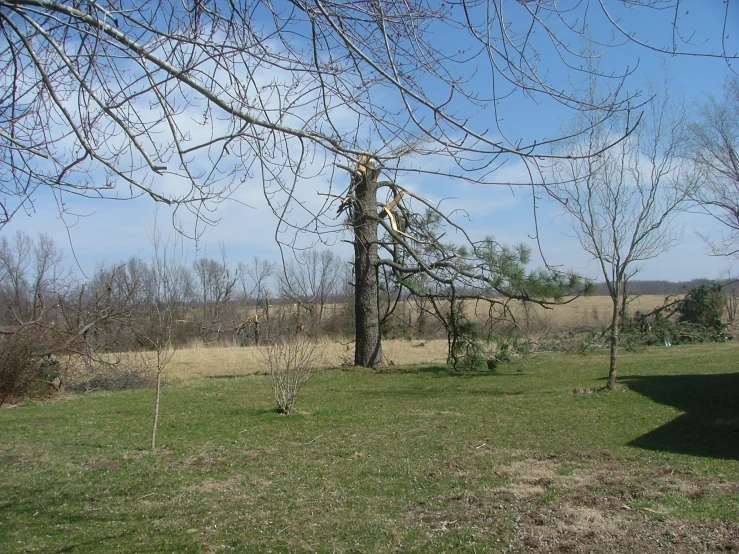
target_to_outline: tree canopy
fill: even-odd
[[[586,71],[585,43],[599,56],[610,47],[629,43],[668,53],[735,58],[726,39],[706,45],[701,39],[723,33],[732,3],[721,18],[703,21],[682,14],[684,2],[663,0],[570,2],[482,0],[443,2],[424,0],[367,2],[262,0],[200,1],[189,4],[173,0],[138,1],[1,0],[0,5],[2,88],[0,99],[0,225],[4,225],[19,209],[31,210],[40,190],[52,190],[62,214],[74,211],[73,196],[124,198],[141,195],[188,208],[202,221],[214,221],[214,207],[244,182],[261,181],[274,211],[288,222],[301,210],[309,216],[301,228],[334,211],[336,198],[328,193],[322,206],[296,202],[296,187],[306,179],[320,175],[331,194],[333,164],[364,153],[390,160],[407,151],[443,154],[452,164],[413,163],[414,171],[445,172],[476,181],[495,182],[495,171],[505,155],[529,157],[543,154],[557,137],[528,137],[504,124],[506,98],[520,96],[577,110],[595,108],[568,92],[567,77]],[[632,92],[616,85],[598,107],[611,114],[622,109]],[[662,31],[626,28],[635,11],[662,24]],[[600,77],[618,83],[630,75],[629,63]]]

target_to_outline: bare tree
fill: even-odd
[[[255,256],[249,264],[239,262],[237,272],[242,294],[244,301],[253,300],[256,306],[259,306],[265,294],[265,288],[269,287],[269,281],[275,274],[276,267],[274,263],[268,260]]]
[[[184,316],[183,310],[194,301],[196,296],[195,289],[196,285],[194,276],[192,270],[186,265],[183,257],[179,257],[174,261],[167,260],[167,296],[174,308],[176,317],[180,318]],[[172,247],[173,253],[175,252],[174,246]]]
[[[150,305],[155,297],[157,285],[157,277],[155,269],[145,260],[137,256],[133,256],[120,266],[120,270],[115,273],[111,286],[121,289],[122,293],[129,297],[132,302],[145,306]]]
[[[119,352],[140,348],[134,326],[129,323],[135,318],[147,319],[149,310],[155,295],[156,282],[154,273],[146,261],[138,257],[133,257],[126,261],[118,263],[103,263],[99,264],[92,278],[79,286],[79,296],[75,301],[64,301],[65,324],[69,329],[93,323],[85,333],[85,341],[81,344],[87,351],[86,357],[94,364],[98,363],[93,353],[97,351],[108,352],[112,351]],[[95,322],[98,316],[103,316],[101,321]]]
[[[312,249],[299,251],[296,255],[296,259],[285,264],[280,280],[280,293],[281,297],[298,303],[309,312],[315,324],[322,320],[325,308],[330,298],[338,294],[345,263],[342,259],[329,250],[322,250]]]
[[[616,381],[620,329],[627,307],[627,283],[639,270],[639,262],[653,258],[673,247],[681,240],[681,234],[674,224],[674,216],[686,207],[686,181],[690,177],[680,156],[684,143],[685,112],[680,107],[670,102],[666,94],[653,97],[640,124],[615,146],[604,150],[614,136],[621,136],[630,126],[631,111],[600,124],[593,124],[586,140],[577,139],[565,148],[573,158],[558,160],[545,170],[551,183],[544,187],[550,198],[560,206],[568,217],[583,249],[598,262],[612,302],[610,333],[610,359],[607,389],[611,391]],[[588,94],[597,104],[597,90],[592,86]],[[594,112],[582,115],[593,120],[601,117]]]
[[[42,235],[35,241],[23,233],[17,233],[11,241],[4,237],[0,238],[0,293],[5,311],[3,323],[10,324],[0,330],[7,355],[1,361],[0,378],[3,397],[38,384],[59,388],[69,374],[81,366],[94,370],[93,381],[115,387],[136,386],[142,373],[125,369],[121,372],[107,371],[119,365],[109,353],[136,345],[134,330],[131,324],[132,318],[147,315],[148,294],[139,294],[151,286],[148,270],[145,263],[135,258],[124,264],[100,269],[89,283],[78,284],[62,266],[62,252],[48,235]],[[53,355],[68,354],[74,360],[66,365]]]
[[[153,270],[155,276],[156,288],[149,314],[149,320],[139,332],[140,339],[154,354],[152,365],[156,376],[155,397],[152,428],[151,447],[153,452],[156,448],[156,441],[159,418],[162,380],[163,372],[174,354],[173,331],[175,323],[176,312],[180,299],[181,289],[179,281],[181,264],[175,254],[177,247],[177,241],[170,240],[165,242],[156,228],[151,236],[155,254]]]
[[[231,300],[238,276],[232,274],[228,264],[225,247],[221,245],[221,260],[209,258],[199,258],[193,264],[193,269],[197,282],[197,287],[200,293],[199,300],[202,304],[203,316],[203,324],[215,324],[219,321],[222,309]]]
[[[275,274],[275,263],[255,256],[249,264],[239,262],[237,269],[237,276],[241,289],[241,297],[244,308],[244,312],[236,329],[236,335],[246,336],[248,332],[253,334],[254,342],[258,347],[262,338],[268,338],[270,332],[269,285]],[[254,306],[254,313],[250,316],[252,302]],[[262,332],[266,328],[266,337]]]
[[[596,107],[567,92],[567,77],[588,71],[579,44],[595,44],[600,51],[626,43],[673,55],[687,54],[735,60],[734,44],[724,31],[734,3],[726,2],[726,13],[706,29],[683,15],[685,0],[651,0],[561,4],[542,0],[453,2],[383,0],[371,3],[322,0],[199,1],[188,6],[176,0],[128,1],[0,0],[0,83],[0,226],[20,210],[32,211],[34,199],[43,191],[53,195],[63,216],[72,215],[72,196],[120,198],[142,195],[190,210],[199,221],[214,222],[213,208],[243,182],[261,178],[268,203],[281,220],[277,239],[293,245],[291,232],[325,231],[341,198],[348,197],[344,175],[336,185],[331,177],[336,163],[347,164],[353,172],[374,157],[381,168],[445,175],[476,182],[496,183],[496,169],[510,157],[529,160],[549,153],[551,144],[565,137],[543,139],[523,134],[505,104],[527,99],[542,106],[574,110],[602,108],[606,114],[619,114],[631,99],[626,87],[616,86]],[[352,228],[359,233],[355,246],[358,314],[376,335],[376,262],[372,235],[362,221],[377,209],[376,189],[352,179],[359,208]],[[359,360],[366,363],[378,360],[379,344],[358,327]],[[626,26],[643,14],[656,19],[642,34]],[[304,184],[313,176],[325,184],[321,203]],[[630,74],[626,63],[620,76],[611,72],[598,78],[622,83]],[[599,29],[597,41],[589,39],[592,28]],[[421,153],[424,157],[398,155],[410,151]]]
[[[715,255],[739,255],[739,79],[735,77],[725,83],[723,97],[719,98],[710,95],[704,105],[700,108],[698,120],[689,126],[690,139],[686,153],[694,162],[700,183],[689,191],[694,201],[725,228],[725,233],[718,237],[705,237]]]
[[[70,285],[67,273],[61,270],[62,253],[49,235],[40,234],[36,241],[24,233],[18,232],[10,240],[4,236],[0,240],[0,307],[2,315],[0,333],[0,405],[12,395],[24,395],[36,386],[42,391],[59,386],[58,362],[47,357],[64,345],[64,337],[53,328],[59,309],[59,298]]]
[[[42,320],[47,315],[47,309],[56,305],[57,295],[62,286],[67,287],[68,275],[61,269],[62,252],[49,235],[41,234],[36,241],[24,233],[19,231],[10,240],[4,236],[0,238],[0,296],[5,314],[5,322],[20,325]]]

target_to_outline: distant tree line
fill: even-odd
[[[318,329],[328,333],[345,327],[333,323],[344,308],[342,300],[347,298],[348,264],[330,251],[311,250],[298,253],[295,259],[278,269],[276,264],[256,257],[249,262],[232,263],[223,247],[217,257],[200,257],[189,263],[179,259],[135,256],[121,262],[100,264],[91,276],[83,277],[65,267],[61,250],[50,236],[42,234],[36,239],[20,232],[13,236],[0,238],[0,325],[6,334],[25,326],[34,325],[83,339],[93,348],[120,350],[145,347],[147,342],[141,338],[154,326],[156,309],[164,306],[172,313],[174,342],[181,346],[192,340],[246,344],[268,338],[272,334],[286,328]]]
[[[143,337],[156,328],[157,310],[165,304],[172,315],[172,341],[180,347],[195,342],[240,345],[258,344],[284,332],[304,331],[317,335],[350,336],[353,332],[353,278],[351,265],[331,250],[302,250],[282,265],[256,257],[246,263],[229,260],[225,247],[220,249],[218,257],[200,257],[188,263],[179,259],[135,256],[117,263],[101,263],[87,279],[66,267],[62,251],[50,236],[41,233],[36,239],[21,232],[0,238],[0,329],[6,335],[31,324],[64,335],[70,346],[84,343],[85,347],[107,351],[145,348],[148,342]],[[382,280],[380,306],[383,334],[399,337],[445,336],[436,311],[449,310],[443,301],[449,292],[436,287],[433,294],[425,294],[417,284],[414,289],[403,288],[388,275]],[[628,282],[628,295],[683,295],[693,288],[713,282],[707,278],[681,282],[634,280]],[[609,294],[606,285],[601,283],[593,287],[592,294]],[[459,286],[455,293],[463,299],[467,289]]]
[[[134,256],[117,263],[102,263],[87,278],[65,267],[63,252],[50,236],[43,234],[34,239],[21,232],[0,239],[0,401],[27,380],[53,387],[59,377],[58,356],[72,356],[94,376],[87,388],[123,388],[153,385],[151,374],[160,377],[165,351],[190,345],[268,345],[286,336],[330,337],[351,340],[355,329],[352,265],[329,250],[301,250],[281,265],[255,257],[250,262],[232,262],[222,247],[217,258],[202,256],[189,263],[176,255],[177,249],[155,240],[153,257]],[[485,366],[495,354],[480,348],[482,344],[520,331],[508,303],[521,301],[513,295],[505,296],[491,289],[488,298],[483,293],[460,286],[445,288],[418,280],[398,282],[389,271],[381,275],[379,308],[384,338],[447,338],[449,345],[449,361],[459,368]],[[679,297],[710,283],[706,278],[685,282],[629,281],[628,294],[661,294]],[[738,284],[730,281],[721,309],[728,310],[728,323],[736,319]],[[123,353],[154,351],[157,362],[151,367],[137,359]],[[596,285],[595,293],[606,294],[605,285]]]
[[[699,278],[686,281],[648,280],[633,280],[628,282],[627,291],[627,295],[684,295],[690,290],[701,285],[713,283],[715,279]],[[605,283],[598,283],[594,286],[593,295],[609,295],[608,289]]]

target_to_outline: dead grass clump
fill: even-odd
[[[561,509],[561,519],[556,523],[556,528],[559,532],[566,531],[574,534],[595,533],[617,533],[620,528],[622,518],[615,514],[607,514],[603,509],[565,504]]]
[[[498,474],[519,482],[526,483],[548,484],[554,481],[557,476],[556,470],[557,466],[552,462],[541,460],[530,459],[528,460],[514,462],[509,465],[500,467],[496,471]]]
[[[241,485],[241,477],[233,476],[223,481],[211,480],[207,480],[197,485],[188,488],[190,491],[201,493],[226,493],[232,491]]]
[[[675,524],[671,510],[663,501],[667,496],[677,494],[690,498],[702,498],[707,494],[718,491],[718,485],[700,472],[667,466],[648,470],[629,468],[616,464],[606,452],[583,455],[573,453],[561,459],[542,458],[538,455],[504,465],[495,472],[506,479],[505,485],[487,491],[486,503],[515,513],[514,538],[509,545],[510,551],[521,552],[642,552],[698,553],[725,549],[735,551],[739,544],[736,540],[737,525],[733,523],[708,520],[700,522],[681,519],[679,526]]]

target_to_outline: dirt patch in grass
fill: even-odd
[[[518,516],[515,526],[515,538],[509,547],[512,552],[571,552],[578,553],[601,552],[652,552],[699,553],[723,551],[739,551],[739,527],[735,524],[723,522],[696,522],[672,521],[652,513],[640,511],[627,511],[615,512],[610,507],[597,505],[593,507],[574,506],[565,501],[543,504],[534,500],[518,502],[515,508]]]
[[[120,461],[114,460],[100,460],[88,462],[85,466],[90,469],[117,469],[121,466]]]
[[[236,488],[240,486],[241,478],[235,475],[224,480],[207,480],[188,489],[200,493],[223,493],[228,491],[232,491]]]
[[[187,458],[177,463],[182,465],[195,467],[202,468],[208,468],[219,465],[223,463],[223,458],[220,456],[199,455]]]
[[[662,503],[667,494],[678,494],[690,498],[700,498],[713,494],[730,494],[735,490],[733,484],[718,484],[697,473],[665,466],[650,470],[631,469],[610,461],[608,456],[583,459],[576,456],[572,458],[541,459],[531,458],[514,462],[497,469],[496,473],[507,481],[504,485],[489,490],[488,504],[502,506],[515,513],[513,539],[505,552],[653,552],[697,553],[722,551],[739,552],[739,524],[719,521],[687,521],[674,517]]]
[[[11,455],[10,456],[0,457],[0,466],[3,466],[16,465],[21,463],[21,459],[19,456]]]
[[[548,485],[552,483],[556,477],[556,473],[557,465],[549,461],[533,459],[514,462],[500,468],[495,472],[506,477],[518,483],[544,485]]]
[[[658,552],[678,553],[739,552],[739,523],[711,519],[687,520],[672,512],[665,501],[670,495],[681,495],[687,498],[705,499],[715,495],[731,495],[739,492],[739,484],[718,482],[696,471],[665,466],[648,468],[630,466],[606,453],[573,453],[561,456],[531,455],[497,467],[494,473],[503,481],[499,486],[486,488],[477,494],[466,492],[438,497],[435,502],[409,505],[408,520],[424,528],[428,540],[433,541],[442,535],[460,530],[481,544],[490,545],[491,537],[501,545],[495,552],[561,552],[584,553]]]

